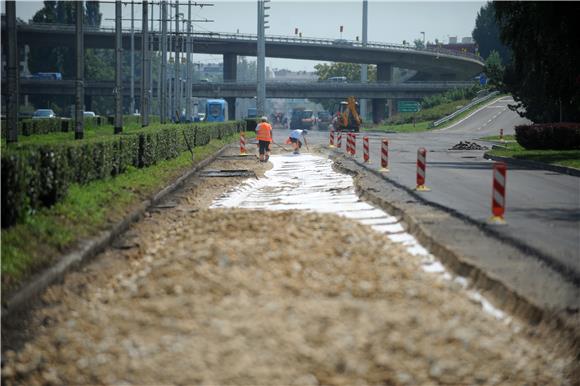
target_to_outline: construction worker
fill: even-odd
[[[256,130],[256,137],[258,141],[259,153],[259,158],[260,162],[266,162],[269,160],[270,150],[270,145],[273,141],[272,136],[272,126],[268,122],[268,118],[264,115],[260,120],[261,122],[257,125]]]
[[[308,146],[307,143],[305,135],[309,132],[306,130],[298,129],[294,129],[296,130],[291,131],[290,135],[286,143],[292,144],[293,150],[293,154],[299,154],[299,150],[302,146],[302,142],[301,139],[303,140],[306,146]]]

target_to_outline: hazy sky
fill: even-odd
[[[421,31],[425,32],[426,40],[431,41],[435,39],[446,42],[450,36],[464,37],[471,36],[477,14],[485,2],[477,1],[466,2],[408,1],[404,2],[369,0],[368,11],[368,41],[400,43],[404,40],[411,41],[422,37]],[[362,1],[338,1],[334,0],[312,1],[294,1],[272,0],[270,4],[268,35],[293,35],[296,27],[302,32],[303,37],[340,38],[339,26],[344,25],[343,39],[355,39],[357,35],[362,38]],[[196,0],[215,5],[201,8],[192,6],[192,18],[215,20],[210,23],[194,23],[194,30],[201,31],[256,33],[257,5],[256,1],[232,1],[218,0],[210,1]],[[267,65],[276,68],[288,68],[294,70],[311,70],[316,62],[279,59],[267,59]],[[38,9],[42,8],[42,3],[33,1],[17,1],[17,16],[25,20],[30,19]],[[103,25],[113,25],[114,14],[114,3],[102,3]],[[195,55],[194,60],[221,62],[221,55]],[[179,10],[187,16],[187,1],[181,0]],[[130,18],[130,5],[124,6],[124,18]],[[135,7],[136,17],[140,17],[142,7],[138,3]],[[154,18],[159,18],[159,7],[154,6]],[[124,21],[124,27],[129,27],[130,21]],[[158,28],[157,21],[154,29]]]

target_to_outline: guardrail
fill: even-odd
[[[443,123],[444,123],[454,118],[475,105],[489,99],[498,94],[499,94],[499,91],[495,91],[490,93],[483,97],[474,100],[465,106],[451,114],[438,120],[433,122],[432,127],[436,127]]]
[[[455,51],[443,48],[418,48],[407,45],[394,43],[372,42],[363,43],[355,40],[303,37],[298,37],[279,35],[266,35],[266,42],[290,43],[294,44],[321,45],[334,47],[367,49],[371,48],[395,50],[410,52],[423,53],[456,57],[462,57],[476,60],[483,64],[483,59],[475,54]],[[197,38],[220,39],[234,41],[257,41],[257,35],[242,33],[212,32],[196,32],[191,34]],[[51,30],[57,30],[74,31],[76,26],[65,24],[35,23],[28,24],[19,24],[17,28],[37,29],[42,31]],[[114,33],[116,28],[108,27],[101,27],[85,26],[85,32],[99,32]],[[161,32],[153,30],[149,32],[153,38]],[[123,33],[129,33],[130,29],[124,28]],[[135,30],[136,35],[140,34],[140,30]],[[181,35],[186,36],[183,32]]]

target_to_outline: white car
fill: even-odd
[[[51,109],[39,109],[34,112],[32,119],[43,119],[56,118],[56,116],[53,110]]]
[[[84,111],[83,114],[84,117],[96,117],[96,114],[94,112],[90,111]]]

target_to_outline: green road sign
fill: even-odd
[[[398,101],[398,111],[401,112],[416,112],[420,111],[421,107],[420,103],[416,101]]]

